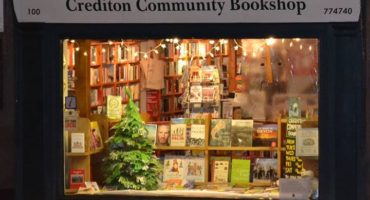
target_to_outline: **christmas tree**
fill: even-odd
[[[158,160],[154,155],[153,145],[147,137],[148,132],[145,127],[139,113],[138,108],[132,100],[132,96],[129,90],[126,89],[126,93],[129,98],[125,111],[124,117],[112,128],[114,131],[114,135],[107,140],[109,154],[104,159],[104,168],[106,176],[105,181],[107,185],[116,186],[120,189],[149,190],[157,189],[158,185],[158,178],[162,168]]]

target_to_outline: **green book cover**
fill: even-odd
[[[231,184],[234,185],[248,185],[250,180],[250,160],[238,159],[233,159],[232,161],[231,180]]]

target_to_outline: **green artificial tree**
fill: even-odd
[[[120,189],[149,190],[157,189],[159,180],[158,179],[162,169],[161,165],[154,154],[153,145],[147,137],[148,132],[139,114],[138,108],[132,100],[132,96],[129,90],[126,89],[126,93],[129,98],[125,111],[124,117],[112,128],[114,131],[114,135],[107,140],[109,154],[104,159],[104,168],[106,177],[105,181],[108,186],[116,186]]]

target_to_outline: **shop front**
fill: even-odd
[[[363,166],[361,162],[365,128],[365,65],[363,61],[363,45],[360,1],[238,1],[162,1],[158,0],[118,1],[86,1],[72,0],[49,2],[16,0],[14,4],[17,21],[17,86],[18,90],[17,123],[20,145],[17,182],[20,199],[190,199],[361,199]]]

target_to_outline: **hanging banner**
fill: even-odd
[[[360,0],[14,0],[14,5],[17,18],[19,22],[64,23],[270,23],[323,22],[355,22],[359,20],[360,10]]]

